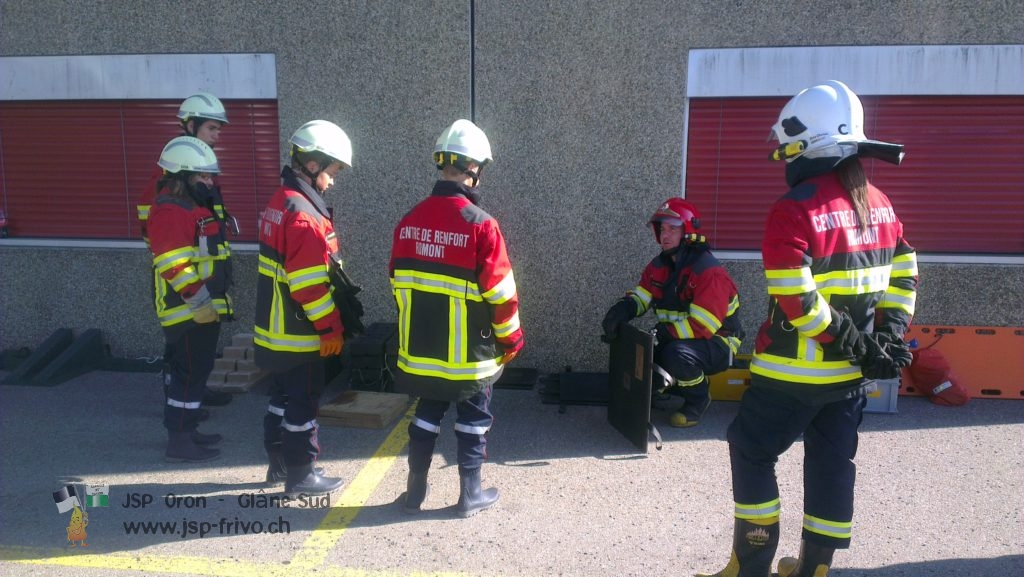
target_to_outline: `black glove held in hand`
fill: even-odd
[[[870,379],[893,379],[900,376],[900,369],[909,366],[913,358],[908,345],[900,339],[889,333],[876,333],[871,335],[865,335],[864,342],[866,346],[866,353],[860,360],[861,369],[864,376]]]
[[[838,312],[833,309],[833,323],[825,330],[835,339],[830,343],[822,344],[822,347],[833,355],[848,359],[851,363],[859,364],[859,359],[866,354],[865,335],[859,331],[849,314],[845,312]]]
[[[607,312],[602,323],[602,327],[604,335],[603,340],[607,341],[614,340],[618,335],[618,329],[620,325],[634,318],[636,311],[636,306],[632,299],[627,297],[619,300]]]

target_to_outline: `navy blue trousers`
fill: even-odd
[[[457,460],[460,470],[470,470],[479,468],[486,459],[487,434],[493,422],[493,417],[489,408],[492,395],[492,387],[488,386],[468,399],[455,403],[457,414],[456,422],[454,427],[457,440]],[[436,440],[441,430],[441,423],[452,402],[424,398],[420,398],[413,418],[408,427],[410,440],[409,451],[409,467],[411,472],[423,472],[429,468]]]
[[[220,322],[204,324],[195,324],[180,334],[177,339],[168,341],[165,345],[164,373],[166,396],[164,410],[164,426],[168,431],[183,432],[191,432],[196,430],[199,420],[199,411],[209,375],[213,370],[220,330]]]
[[[807,405],[794,397],[773,389],[756,386],[756,382],[742,396],[738,413],[727,432],[732,470],[733,493],[738,512],[746,508],[760,508],[767,510],[778,505],[779,493],[775,469],[778,459],[802,434],[804,439],[804,465],[803,469],[804,503],[803,539],[830,548],[848,548],[850,543],[856,469],[854,461],[858,445],[858,430],[867,398],[860,396],[820,405]]]
[[[325,362],[318,360],[313,360],[284,371],[273,372],[268,409],[264,417],[264,446],[268,452],[281,451],[286,465],[292,467],[305,465],[314,462],[320,452],[317,421],[319,401],[326,384]]]

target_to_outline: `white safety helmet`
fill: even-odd
[[[221,101],[215,96],[209,93],[203,92],[199,92],[185,99],[180,106],[177,115],[183,124],[197,118],[201,119],[216,120],[228,125],[228,120],[225,109]]]
[[[785,105],[772,129],[771,138],[778,141],[779,146],[772,154],[773,159],[791,161],[804,156],[810,158],[837,157],[841,160],[857,153],[857,143],[866,140],[864,133],[864,110],[859,98],[843,82],[830,80],[824,83],[802,90]]]
[[[436,142],[433,157],[436,166],[440,169],[447,165],[462,166],[467,160],[475,162],[482,167],[493,161],[491,149],[488,139],[484,132],[471,121],[464,119],[459,119],[441,133]]]
[[[346,133],[334,123],[324,120],[313,120],[303,125],[293,133],[289,140],[293,147],[292,156],[297,151],[305,153],[318,152],[351,168],[352,164],[352,144]]]
[[[220,170],[217,158],[212,148],[200,139],[189,136],[180,136],[169,141],[163,150],[157,164],[166,171],[174,174],[186,172],[219,174]]]

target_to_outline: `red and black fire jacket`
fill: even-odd
[[[496,220],[470,200],[473,190],[449,181],[437,181],[431,194],[403,217],[395,229],[389,268],[392,288],[398,307],[399,356],[396,383],[400,389],[415,395],[444,400],[458,400],[467,398],[498,379],[502,369],[499,361],[504,353],[518,351],[523,345],[523,332],[519,321],[517,289],[503,236]]]
[[[637,304],[636,316],[644,315],[650,308],[654,309],[658,323],[664,324],[671,336],[677,339],[720,339],[734,354],[738,351],[743,334],[739,318],[739,302],[738,291],[731,277],[704,243],[682,247],[678,252],[678,263],[665,253],[659,254],[645,267],[638,285],[626,294]]]
[[[773,204],[767,222],[762,253],[769,297],[768,319],[760,327],[750,372],[770,386],[792,389],[788,384],[813,385],[839,389],[861,386],[863,378],[860,368],[844,359],[833,357],[820,346],[833,340],[827,329],[833,324],[833,311],[848,311],[861,331],[872,332],[882,326],[902,336],[908,328],[915,310],[918,271],[915,251],[904,238],[903,227],[886,195],[872,185],[868,186],[869,226],[861,231],[852,201],[834,171],[804,180]]]
[[[344,331],[340,314],[333,301],[330,268],[339,252],[339,244],[330,214],[323,197],[308,184],[298,178],[289,166],[282,170],[283,185],[275,192],[261,216],[259,226],[259,257],[255,319],[255,361],[259,367],[269,370],[280,370],[320,358],[320,335],[342,335]]]
[[[154,299],[157,315],[166,334],[171,339],[192,325],[193,315],[183,297],[191,298],[204,284],[211,295],[215,309],[223,317],[230,318],[233,313],[227,294],[230,285],[229,262],[226,252],[223,225],[208,208],[196,204],[193,199],[186,196],[169,194],[165,188],[155,199],[149,218],[150,248],[153,255],[153,275]]]

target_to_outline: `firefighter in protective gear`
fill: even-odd
[[[230,318],[232,312],[227,294],[228,284],[222,223],[203,202],[220,168],[213,150],[201,140],[186,135],[171,140],[162,151],[158,164],[165,176],[156,183],[159,189],[150,216],[150,245],[153,261],[156,313],[164,331],[169,356],[165,360],[166,403],[164,409],[164,425],[170,435],[165,457],[170,461],[203,461],[218,457],[219,450],[208,447],[220,441],[220,434],[205,435],[196,431],[206,382],[213,368],[220,329],[220,318]]]
[[[184,135],[198,138],[213,149],[219,141],[222,127],[228,124],[228,118],[222,102],[212,94],[200,92],[185,99],[179,107],[177,114]],[[156,167],[148,182],[144,187],[137,202],[137,214],[143,239],[149,245],[148,225],[150,213],[157,190],[157,182],[163,177],[163,169]],[[203,197],[198,200],[200,204],[210,209],[226,229],[237,234],[237,223],[225,210],[220,187],[215,177],[213,184],[202,191]],[[202,401],[204,406],[219,406],[228,404],[232,399],[231,393],[207,390]],[[230,286],[231,276],[231,251],[230,242],[225,238],[218,257],[222,260]],[[164,358],[169,359],[175,353],[165,349]],[[201,413],[206,413],[205,409],[201,409]]]
[[[492,388],[507,363],[518,354],[524,343],[519,319],[517,290],[503,235],[496,220],[479,206],[481,197],[478,187],[482,168],[492,161],[491,147],[485,133],[472,122],[460,118],[437,138],[433,159],[441,174],[431,193],[403,217],[394,230],[389,270],[392,288],[398,307],[399,347],[396,389],[420,397],[413,420],[409,423],[409,473],[404,503],[406,512],[418,513],[428,491],[427,477],[441,421],[453,401],[457,411],[456,432],[461,492],[456,511],[465,518],[494,505],[499,496],[496,488],[481,489],[481,467],[486,457],[487,434],[493,422],[490,406]]]
[[[344,328],[340,314],[332,298],[331,268],[341,262],[339,240],[324,196],[341,170],[352,166],[352,147],[348,136],[336,124],[323,120],[314,120],[301,126],[289,139],[291,162],[281,170],[282,185],[273,195],[261,216],[259,227],[259,260],[254,344],[256,365],[272,373],[273,381],[269,405],[264,420],[264,445],[269,462],[266,481],[273,484],[285,482],[285,494],[329,494],[342,486],[342,479],[322,476],[315,462],[320,452],[317,416],[320,397],[326,384],[325,360],[340,355],[344,345]]]
[[[903,156],[902,145],[866,140],[863,131],[863,110],[859,98],[842,82],[830,81],[801,91],[785,105],[772,131],[779,143],[772,156],[786,161],[785,178],[791,190],[772,205],[761,250],[769,295],[768,317],[760,328],[751,365],[751,384],[728,431],[735,509],[734,546],[729,564],[717,576],[767,575],[778,544],[780,503],[774,463],[802,435],[804,440],[804,517],[800,558],[782,558],[777,572],[784,577],[823,577],[831,566],[834,550],[850,546],[858,430],[866,400],[876,378],[894,378],[909,361],[903,338],[914,312],[918,272],[914,250],[904,238],[903,227],[888,197],[868,181],[859,157],[872,157],[898,164]]]
[[[696,206],[680,198],[670,198],[655,211],[648,222],[662,251],[645,268],[638,284],[609,309],[602,324],[605,340],[615,339],[620,325],[653,309],[657,319],[657,342],[654,362],[675,379],[668,391],[682,397],[684,403],[669,419],[673,427],[691,427],[696,425],[710,404],[708,376],[724,371],[731,365],[731,358],[738,351],[743,335],[739,317],[738,291],[731,277],[711,252],[707,238],[701,230],[700,217]]]

